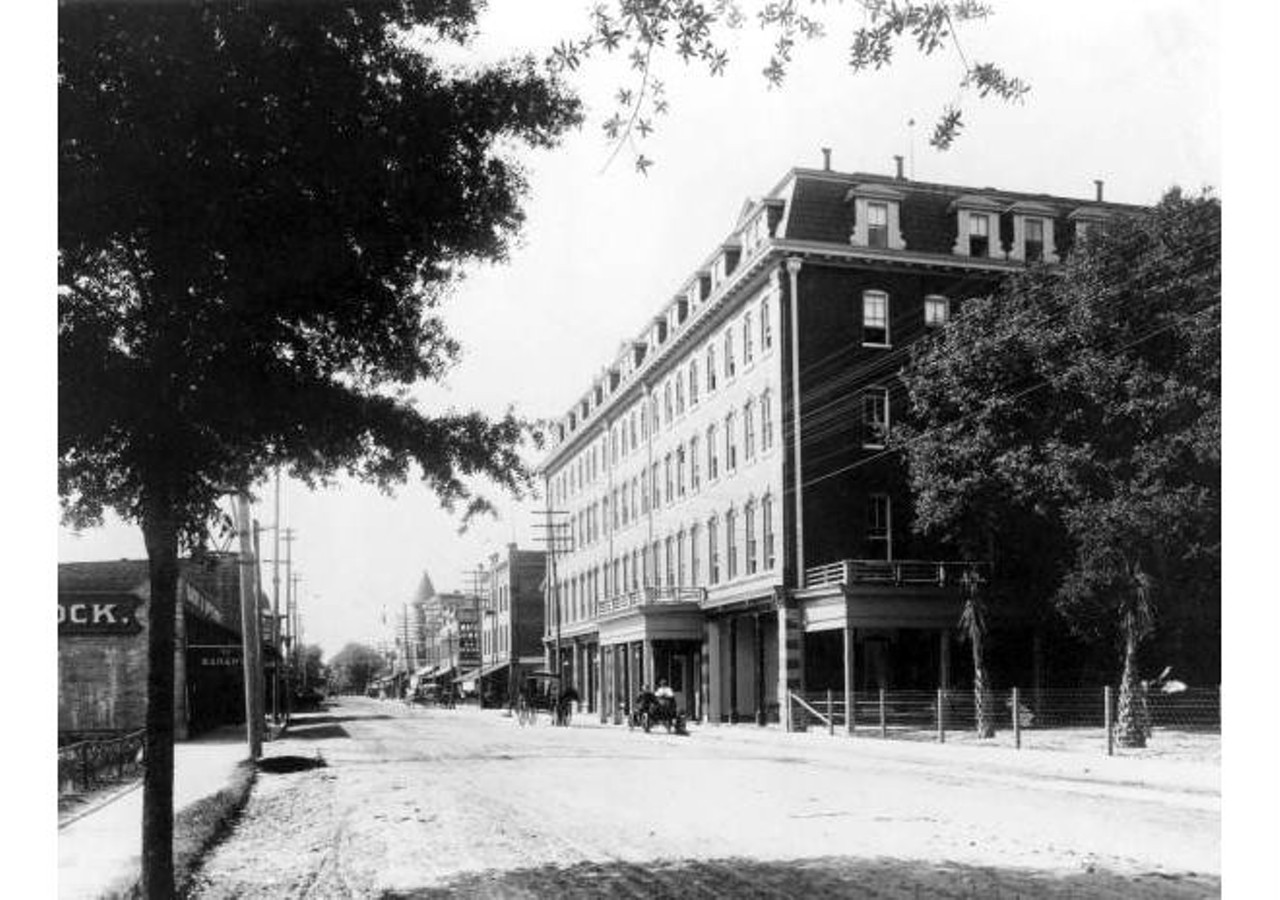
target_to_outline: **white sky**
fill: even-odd
[[[1225,314],[1225,671],[1232,724],[1224,743],[1223,790],[1232,800],[1224,825],[1224,865],[1236,886],[1271,884],[1277,817],[1276,722],[1266,717],[1234,715],[1272,703],[1277,683],[1274,655],[1261,646],[1280,630],[1275,595],[1278,407],[1275,335],[1280,329],[1274,270],[1280,188],[1277,164],[1280,6],[1269,0],[1124,0],[994,0],[998,15],[963,38],[971,58],[996,60],[1034,85],[1025,107],[968,104],[964,139],[944,156],[925,149],[923,136],[953,91],[957,73],[946,57],[922,66],[907,56],[886,73],[853,77],[843,65],[845,40],[834,34],[824,54],[804,50],[785,91],[767,92],[758,73],[765,56],[739,56],[724,79],[667,71],[672,112],[648,152],[658,163],[646,179],[619,165],[602,175],[601,102],[616,88],[617,78],[592,67],[577,82],[595,109],[585,128],[552,153],[526,157],[532,186],[524,244],[507,266],[477,273],[456,291],[447,318],[468,354],[445,386],[424,396],[498,413],[511,401],[528,415],[557,415],[567,409],[623,337],[638,330],[727,232],[743,198],[766,191],[790,166],[820,164],[819,147],[831,146],[836,169],[892,172],[892,155],[906,150],[906,119],[917,119],[916,177],[1089,197],[1093,178],[1104,178],[1111,200],[1150,203],[1170,184],[1222,186],[1226,231],[1225,292],[1236,300]],[[138,532],[116,525],[74,538],[59,528],[55,546],[44,524],[56,520],[56,339],[50,299],[56,242],[56,4],[22,5],[0,60],[14,124],[4,145],[6,286],[2,348],[8,515],[0,519],[4,547],[19,573],[9,586],[16,652],[7,654],[18,722],[31,734],[50,735],[55,727],[56,639],[47,599],[55,592],[54,560],[142,556]],[[308,637],[333,654],[347,640],[380,638],[379,611],[407,599],[425,568],[441,590],[463,584],[462,572],[512,536],[529,543],[531,514],[508,503],[502,521],[478,525],[464,538],[423,490],[405,487],[394,501],[357,487],[312,496],[293,486],[284,499],[285,522],[300,531],[297,553]],[[484,25],[487,45],[547,47],[577,23],[586,2],[516,0],[496,0]],[[45,835],[43,845],[22,854],[31,875],[52,885],[56,850],[53,808],[37,782],[18,792],[28,836]],[[47,743],[16,743],[21,771],[47,771]]]
[[[730,230],[743,200],[767,191],[793,165],[820,166],[820,147],[832,147],[833,169],[892,173],[892,154],[913,155],[916,179],[1092,197],[1094,177],[1105,179],[1107,200],[1152,203],[1172,184],[1220,187],[1219,46],[1215,5],[1185,0],[1072,4],[1070,15],[1052,14],[1048,3],[1001,3],[987,25],[966,28],[962,40],[970,60],[994,59],[1033,85],[1024,106],[966,98],[964,136],[944,155],[927,147],[927,136],[943,105],[955,95],[960,65],[950,54],[923,61],[905,52],[890,69],[855,76],[846,64],[848,42],[835,27],[820,44],[802,46],[783,90],[768,90],[760,71],[768,50],[760,33],[744,29],[726,77],[716,78],[670,59],[662,67],[672,109],[644,150],[656,162],[646,178],[636,174],[625,151],[605,170],[609,150],[599,123],[610,114],[609,100],[627,74],[620,58],[589,65],[571,76],[588,105],[587,122],[554,152],[521,152],[530,180],[526,228],[507,265],[479,267],[454,292],[444,314],[465,355],[445,383],[419,390],[426,408],[476,408],[497,416],[511,402],[526,416],[559,416],[582,394],[622,341],[644,325]],[[502,500],[500,520],[476,522],[465,536],[425,489],[409,484],[390,499],[369,486],[348,483],[319,494],[288,483],[282,501],[282,523],[298,531],[294,552],[305,636],[333,654],[348,640],[378,640],[386,634],[379,617],[410,598],[424,569],[442,591],[466,585],[465,571],[512,539],[531,546],[534,504]],[[486,57],[526,47],[539,55],[585,21],[585,4],[532,5],[508,0],[494,3],[482,23],[479,49]],[[78,536],[59,529],[59,561],[145,556],[139,531],[116,523]],[[272,521],[269,494],[254,511],[265,526]],[[908,118],[916,121],[912,152]]]
[[[997,61],[1033,85],[1024,106],[966,99],[967,128],[952,150],[941,154],[927,147],[927,135],[959,79],[958,62],[948,53],[923,62],[907,50],[890,69],[855,76],[846,65],[848,41],[835,29],[823,42],[802,48],[784,89],[769,91],[760,73],[768,51],[760,35],[748,27],[726,76],[715,80],[672,59],[662,72],[672,109],[644,150],[656,163],[646,178],[635,174],[626,151],[604,172],[608,151],[600,126],[625,70],[620,60],[590,65],[571,77],[588,103],[588,122],[553,153],[522,154],[530,179],[526,228],[507,265],[479,267],[457,288],[444,313],[452,333],[464,346],[464,358],[444,384],[419,391],[426,408],[475,408],[497,415],[510,403],[527,416],[560,416],[585,390],[625,337],[633,336],[728,233],[743,200],[769,190],[791,166],[819,167],[821,146],[832,147],[834,169],[893,172],[892,154],[911,155],[907,119],[915,118],[914,176],[926,180],[1091,197],[1094,177],[1104,179],[1109,200],[1149,204],[1174,183],[1189,189],[1221,185],[1218,17],[1216,4],[1191,0],[1140,0],[1060,3],[1003,1],[992,21],[961,32],[970,59]],[[285,487],[283,523],[299,532],[294,552],[306,638],[333,654],[348,640],[376,641],[386,635],[379,616],[409,599],[424,568],[440,591],[465,586],[464,572],[510,540],[533,545],[533,505],[503,501],[500,520],[476,522],[465,536],[424,489],[410,484],[389,499],[373,488],[352,484],[313,495],[298,485]],[[586,22],[584,3],[532,4],[525,0],[502,0],[481,23],[485,55],[525,46],[542,57],[551,45]],[[116,524],[77,536],[59,529],[59,561],[145,556],[139,531]],[[271,525],[270,497],[254,511],[264,525]]]

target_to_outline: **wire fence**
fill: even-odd
[[[872,738],[960,743],[1028,749],[1073,750],[1114,754],[1166,755],[1204,759],[1220,759],[1221,705],[1220,688],[1185,688],[1172,693],[1154,689],[1145,691],[1146,709],[1138,701],[1135,715],[1121,719],[1119,691],[1109,686],[1089,689],[991,690],[983,695],[981,717],[975,691],[968,689],[858,691],[853,694],[851,707],[843,691],[792,692],[788,698],[792,729]],[[979,718],[988,726],[989,736],[979,734]]]
[[[78,740],[58,747],[58,794],[60,800],[134,780],[142,775],[144,766],[145,729],[116,736]]]

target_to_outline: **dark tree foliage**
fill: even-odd
[[[1220,202],[1208,196],[1186,197],[1174,190],[1149,212],[1119,218],[1078,244],[1064,266],[1036,266],[1011,279],[996,296],[971,302],[943,336],[916,355],[905,375],[911,398],[911,424],[896,437],[906,453],[917,502],[916,528],[971,546],[1003,547],[994,573],[1013,573],[1030,592],[1046,596],[1078,635],[1115,644],[1122,661],[1119,721],[1121,743],[1140,746],[1146,737],[1145,688],[1139,674],[1140,650],[1158,629],[1185,630],[1187,622],[1214,635],[1220,618]]]
[[[142,526],[152,569],[147,769],[144,791],[144,886],[149,896],[169,896],[171,886],[172,625],[179,545],[198,546],[220,495],[249,488],[277,463],[310,484],[344,472],[387,486],[418,470],[446,505],[484,509],[465,479],[478,474],[516,492],[530,484],[517,453],[521,422],[464,413],[425,414],[406,399],[409,384],[441,376],[458,351],[434,311],[442,292],[467,260],[500,260],[521,221],[522,173],[498,146],[549,147],[580,118],[577,102],[528,58],[462,74],[432,63],[431,47],[467,41],[477,13],[471,0],[403,0],[365,3],[68,4],[59,12],[59,491],[66,520],[79,528],[97,523],[107,508]],[[407,29],[420,29],[424,53],[402,39]]]

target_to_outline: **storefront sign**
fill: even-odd
[[[119,595],[68,595],[58,597],[58,633],[91,635],[114,634],[134,635],[141,631],[142,626],[137,617],[137,608],[143,602],[138,598]]]
[[[223,668],[240,668],[242,664],[242,647],[238,645],[209,645],[189,647],[189,664],[196,667],[216,669]]]

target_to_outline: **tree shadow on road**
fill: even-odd
[[[307,726],[315,724],[363,721],[389,720],[396,717],[386,714],[366,715],[298,714],[294,714],[292,722]]]
[[[381,894],[382,900],[430,900],[434,898],[589,898],[618,896],[656,898],[799,898],[822,897],[880,898],[887,900],[994,900],[1022,898],[1146,900],[1217,897],[1221,894],[1220,877],[1187,872],[1128,875],[1090,869],[1074,872],[968,865],[887,858],[825,857],[809,859],[768,861],[734,858],[707,860],[585,863],[467,874],[443,885]]]
[[[350,738],[349,734],[342,726],[329,724],[312,725],[308,724],[290,726],[286,734],[287,738],[294,740],[311,740],[345,738]]]

